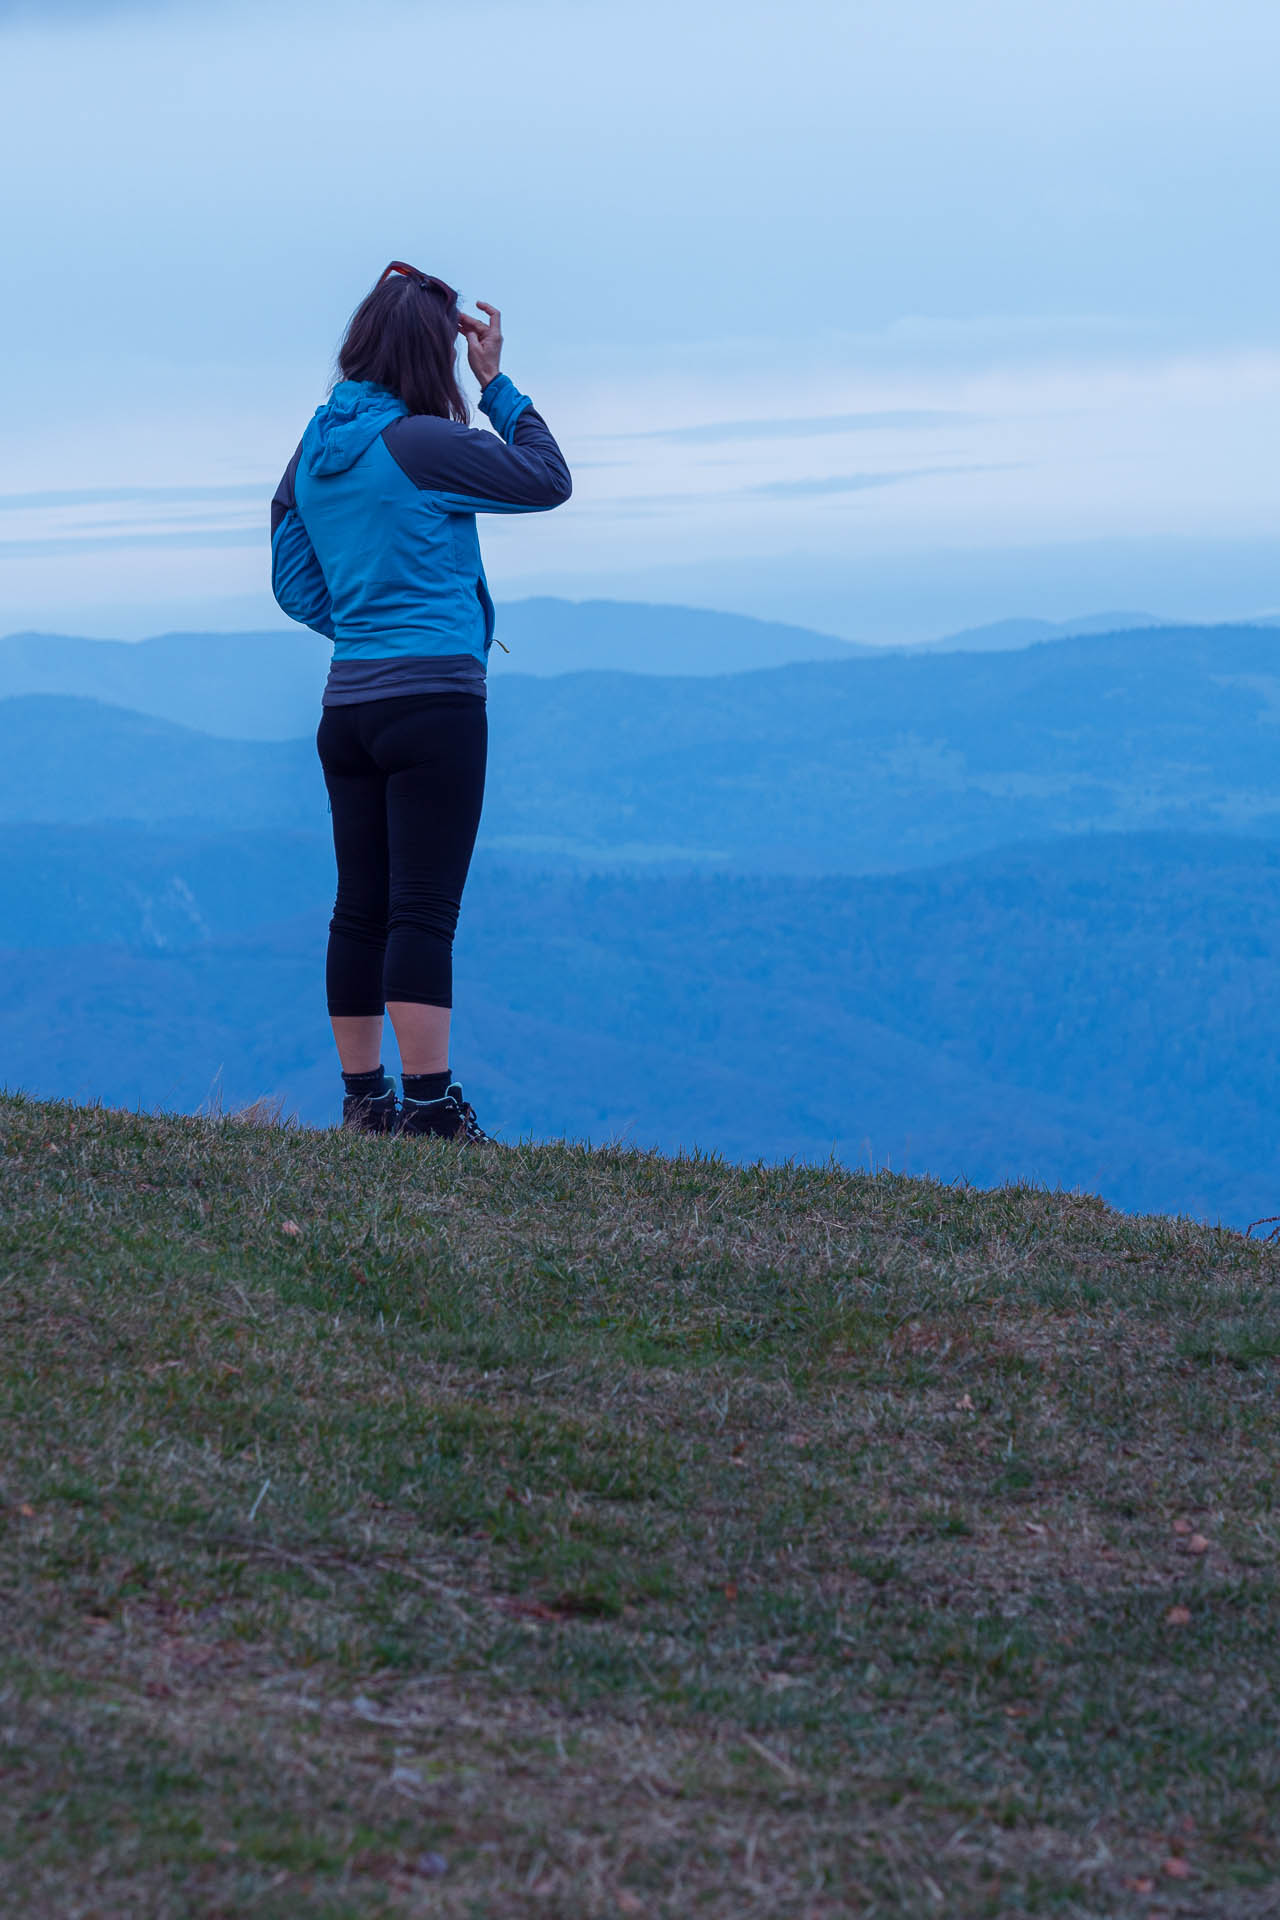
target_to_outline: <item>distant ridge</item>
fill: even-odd
[[[600,600],[575,602],[547,597],[501,605],[497,631],[509,653],[495,647],[489,663],[495,683],[517,678],[545,683],[561,676],[605,672],[655,678],[703,681],[804,665],[899,663],[956,654],[1015,654],[1053,642],[1162,632],[1231,634],[1276,629],[1275,616],[1210,628],[1201,623],[1171,623],[1142,612],[1102,613],[1059,624],[1031,618],[1006,620],[909,647],[859,644],[799,626],[683,606]],[[313,735],[331,648],[328,640],[302,627],[245,632],[167,633],[137,643],[22,631],[0,640],[0,701],[31,695],[54,695],[93,700],[222,738],[244,741],[283,741]]]
[[[600,669],[638,673],[704,677],[823,659],[839,659],[878,653],[880,649],[800,626],[743,615],[670,604],[594,599],[579,602],[540,596],[500,605],[497,632],[510,653],[506,655],[495,649],[489,668],[545,675]]]
[[[1026,617],[1014,617],[961,630],[935,640],[916,644],[908,650],[914,652],[945,651],[1012,651],[1049,641],[1093,634],[1129,632],[1175,624],[1159,616],[1139,611],[1119,610],[1083,616],[1062,622]]]
[[[508,857],[599,866],[697,866],[740,871],[859,873],[932,864],[1016,841],[1084,832],[1207,831],[1280,836],[1280,630],[1275,628],[1166,628],[1071,638],[1008,652],[885,653],[700,679],[612,673],[499,676],[490,692],[491,756],[484,829],[486,845]],[[304,732],[282,742],[211,736],[204,712],[189,727],[93,699],[43,694],[0,699],[0,820],[74,823],[205,821],[225,828],[329,828],[309,711]],[[250,706],[244,685],[227,688],[228,711]]]
[[[672,1148],[710,1142],[733,1159],[863,1157],[984,1184],[1020,1177],[1084,1186],[1130,1208],[1188,1211],[1243,1223],[1274,1210],[1280,1164],[1271,1118],[1280,1018],[1269,960],[1280,897],[1280,848],[1237,837],[1163,834],[1041,842],[918,874],[862,879],[550,873],[481,856],[468,889],[459,949],[458,1056],[485,1120],[508,1140],[562,1134]],[[333,886],[325,822],[303,834],[0,827],[0,924],[5,928],[0,1023],[0,1081],[38,1093],[195,1108],[216,1087],[232,1106],[277,1093],[314,1124],[333,1120],[336,1077],[323,1001],[323,938]]]
[[[62,694],[94,699],[231,739],[286,739],[312,733],[331,648],[324,637],[297,626],[259,632],[171,633],[132,643],[25,631],[0,640],[0,699],[33,694]],[[540,598],[505,604],[498,609],[498,634],[509,653],[494,647],[489,668],[495,676],[512,672],[545,677],[572,672],[603,670],[700,678],[809,661],[875,657],[882,651],[797,626],[675,605]]]
[[[331,650],[331,642],[304,628],[271,632],[166,634],[136,643],[27,632],[0,639],[0,701],[30,695],[54,695],[95,701],[224,738],[283,741],[313,732]]]
[[[1011,618],[958,631],[935,640],[913,644],[902,650],[914,653],[971,651],[976,652],[1015,651],[1052,641],[1089,636],[1128,633],[1154,629],[1198,628],[1219,624],[1232,628],[1254,628],[1280,625],[1280,616],[1264,615],[1219,623],[1199,621],[1177,621],[1143,611],[1118,610],[1088,615],[1058,623],[1026,616]]]

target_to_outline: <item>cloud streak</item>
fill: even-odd
[[[866,472],[842,476],[828,476],[758,483],[739,491],[775,498],[804,498],[867,491],[923,479],[966,474],[1006,471],[1023,463],[936,466],[889,472]]]
[[[658,440],[666,443],[694,445],[824,436],[867,431],[905,431],[955,426],[979,421],[983,416],[962,411],[915,409],[900,409],[778,419],[747,419],[647,430],[609,437],[628,440]]]
[[[45,32],[58,33],[131,17],[196,15],[204,11],[195,0],[0,0],[0,31],[9,26],[28,28],[33,25]]]
[[[153,486],[108,487],[73,490],[53,490],[0,494],[0,512],[80,507],[107,504],[174,504],[259,499],[269,499],[274,483],[244,483],[223,485]]]
[[[72,532],[59,536],[0,540],[0,555],[14,560],[128,549],[163,548],[227,548],[256,546],[267,551],[266,522],[255,527],[168,529],[147,529],[96,534]]]

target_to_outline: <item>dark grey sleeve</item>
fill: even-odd
[[[571,497],[572,481],[564,456],[542,417],[528,404],[514,421],[509,444],[495,434],[430,415],[412,415],[393,422],[383,431],[384,444],[408,477],[446,512],[473,513],[485,511],[509,513],[549,510]]]

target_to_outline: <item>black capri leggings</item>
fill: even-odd
[[[327,953],[326,982],[329,1013],[341,1016],[378,1016],[388,1000],[452,1006],[452,942],[482,808],[487,748],[487,707],[481,695],[431,692],[324,708],[316,741],[331,805],[338,880]]]

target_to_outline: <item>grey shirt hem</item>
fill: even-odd
[[[321,702],[325,706],[342,705],[423,693],[466,693],[486,697],[486,665],[472,654],[436,656],[399,656],[393,659],[349,659],[332,663]]]

